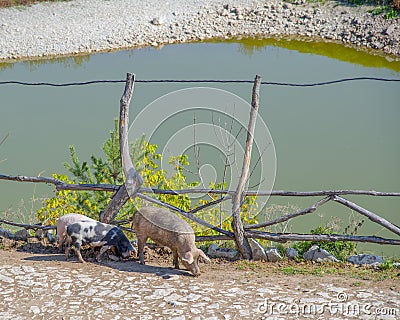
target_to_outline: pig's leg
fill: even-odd
[[[60,228],[57,229],[58,239],[58,251],[61,252],[62,252],[62,248],[63,242],[65,238],[66,235],[66,231],[64,227],[64,230],[60,230],[62,229]]]
[[[66,247],[65,252],[66,261],[68,261],[69,257],[69,255],[71,247],[69,243]]]
[[[138,254],[139,262],[144,265],[145,264],[144,257],[144,248],[147,238],[147,236],[145,235],[137,234],[138,248]]]
[[[174,268],[179,269],[179,259],[177,251],[177,249],[172,249],[173,255],[173,260]]]
[[[64,237],[64,235],[59,234],[59,236],[58,243],[59,241],[58,250],[60,252],[62,252],[62,248]]]
[[[71,249],[71,242],[69,237],[67,237],[66,243],[66,247],[65,252],[66,260],[67,262],[69,258],[69,254]]]
[[[75,243],[74,248],[74,250],[78,258],[79,262],[84,263],[85,263],[85,262],[82,257],[80,249],[81,247],[80,243]]]

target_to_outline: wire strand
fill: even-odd
[[[393,79],[373,77],[354,77],[352,78],[347,78],[311,83],[296,83],[274,82],[264,81],[260,83],[263,85],[285,86],[296,87],[311,87],[329,85],[353,81],[370,81],[393,82],[400,82],[400,79]],[[61,87],[78,86],[109,83],[125,83],[127,80],[93,80],[91,81],[79,82],[61,83],[39,82],[6,81],[0,81],[0,85],[11,85],[34,86],[42,86]],[[210,79],[201,80],[179,79],[153,79],[151,80],[136,80],[135,83],[204,83],[243,84],[252,84],[253,80],[232,80]]]

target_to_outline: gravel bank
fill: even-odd
[[[367,6],[352,7],[333,1],[328,1],[324,4],[314,3],[304,3],[305,0],[296,0],[293,4],[276,0],[262,1],[239,0],[235,1],[175,0],[167,3],[155,0],[127,2],[123,0],[73,0],[67,2],[43,3],[24,8],[9,8],[0,10],[0,60],[10,60],[51,56],[80,54],[150,45],[157,46],[169,43],[176,43],[215,38],[229,38],[255,36],[266,37],[287,35],[322,38],[366,48],[376,49],[388,54],[400,56],[400,18],[387,20],[381,16],[374,16],[367,11],[372,9]]]

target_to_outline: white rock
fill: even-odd
[[[219,309],[219,303],[214,303],[209,305],[208,304],[207,309]]]
[[[41,310],[40,309],[38,306],[31,306],[29,310],[31,312],[34,314],[39,314]]]
[[[282,256],[280,254],[277,248],[269,248],[265,250],[266,256],[267,254],[268,262],[276,262],[282,260]]]
[[[161,297],[165,297],[172,293],[172,292],[176,290],[172,288],[158,288],[160,289],[156,289],[153,294],[155,296]]]
[[[382,258],[380,256],[365,254],[358,254],[360,255],[355,255],[348,257],[347,261],[353,264],[364,265],[373,265],[380,264],[384,262]]]
[[[268,261],[268,258],[263,247],[255,240],[254,239],[250,239],[249,242],[252,252],[252,257],[254,261],[260,261],[258,260]]]
[[[286,249],[286,256],[290,259],[296,259],[294,258],[298,257],[298,253],[297,250],[291,247],[290,247]]]
[[[22,266],[22,268],[25,272],[30,273],[34,273],[35,271],[35,269],[33,267],[29,266]]]
[[[185,320],[185,316],[179,316],[177,317],[171,318],[171,320]]]
[[[197,308],[190,308],[190,312],[193,314],[199,314],[203,312],[199,309]]]
[[[217,245],[213,244],[211,244],[207,252],[207,255],[212,258],[224,258],[230,260],[234,260],[238,259],[239,255],[239,253],[237,250],[226,248],[219,248]]]
[[[187,301],[195,301],[199,300],[202,296],[199,294],[190,293],[186,298],[187,298]]]
[[[14,279],[10,277],[8,277],[4,275],[0,274],[0,282],[13,283],[14,281]]]
[[[175,302],[183,297],[181,296],[183,295],[181,295],[174,293],[172,294],[164,297],[164,301],[169,302]]]
[[[339,260],[334,256],[325,250],[320,248],[316,245],[313,245],[308,251],[303,254],[303,259],[313,261],[320,262],[330,261],[335,262],[339,262]]]
[[[46,231],[45,236],[46,234],[46,237],[50,243],[54,243],[56,240],[54,236],[52,231],[51,230],[47,230],[49,231]]]
[[[8,238],[11,238],[13,236],[12,232],[11,232],[8,230],[6,230],[2,228],[0,228],[0,236]]]

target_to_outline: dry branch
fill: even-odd
[[[371,190],[332,190],[310,191],[292,191],[278,190],[266,191],[247,190],[242,192],[243,196],[278,196],[301,197],[336,196],[334,195],[364,195],[384,197],[400,197],[400,192],[383,192]],[[56,185],[56,191],[65,190],[100,191],[113,192],[117,191],[120,187],[119,185],[105,184],[69,184],[53,178],[45,177],[38,177],[18,175],[10,175],[0,174],[0,180],[5,180],[23,182],[44,183]],[[168,194],[178,195],[183,194],[194,194],[205,193],[223,195],[234,195],[235,191],[231,190],[209,189],[202,188],[171,190],[140,187],[138,192],[143,193]]]
[[[28,224],[26,224],[18,223],[2,219],[0,219],[0,223],[4,223],[10,225],[20,227],[27,229],[31,229],[35,230],[40,229],[45,230],[56,229],[56,227],[54,226],[44,226],[37,224],[32,224],[34,225]]]
[[[271,233],[259,231],[245,231],[245,236],[249,238],[253,238],[264,239],[276,242],[299,241],[325,241],[329,242],[340,241],[366,242],[381,244],[400,245],[400,239],[387,239],[379,237],[373,236],[352,236],[348,235],[326,234],[308,234],[286,233]]]
[[[233,240],[233,238],[225,235],[215,235],[213,236],[196,236],[195,239],[196,242],[213,241],[218,241]]]
[[[236,191],[233,197],[232,217],[233,217],[232,227],[234,231],[236,244],[243,258],[250,260],[252,257],[252,251],[249,242],[244,236],[244,230],[240,215],[240,208],[244,197],[243,193],[247,179],[249,170],[255,125],[257,117],[259,105],[259,90],[261,81],[261,77],[257,75],[255,78],[252,93],[252,99],[249,122],[247,130],[247,135],[244,158],[243,161],[241,174]]]
[[[120,101],[120,118],[119,127],[120,149],[121,162],[123,171],[125,176],[125,182],[124,184],[130,197],[134,197],[134,196],[142,184],[143,180],[139,173],[138,174],[133,165],[129,150],[128,130],[129,122],[129,107],[133,92],[134,87],[135,75],[127,73],[126,85],[124,93]]]
[[[69,184],[64,183],[56,185],[56,190],[59,191],[63,190],[88,191],[98,191],[115,192],[119,190],[121,186],[120,185],[106,184]]]
[[[264,227],[268,226],[287,221],[287,220],[303,215],[314,212],[318,207],[322,205],[331,200],[331,197],[327,197],[317,202],[312,206],[296,212],[286,215],[277,218],[263,223],[247,225],[243,228],[248,229],[255,229]]]
[[[125,186],[126,185],[121,185],[118,190],[117,190],[112,197],[110,202],[105,210],[106,211],[101,212],[100,217],[100,221],[106,223],[110,223],[112,222],[119,211],[123,206],[129,199],[130,198]]]
[[[341,197],[335,196],[332,199],[332,200],[342,204],[354,210],[367,217],[372,221],[381,225],[394,233],[398,235],[400,235],[400,228],[383,218],[379,216],[374,213],[367,210],[358,205],[347,200]]]
[[[43,183],[52,184],[57,186],[59,185],[66,184],[61,181],[53,178],[45,177],[39,177],[41,176],[36,177],[19,175],[15,176],[10,175],[6,175],[0,174],[0,178],[1,180],[5,180],[23,182]]]
[[[128,73],[124,92],[120,100],[119,136],[120,140],[120,151],[122,166],[125,176],[125,184],[121,186],[112,198],[109,204],[105,210],[101,215],[100,220],[103,222],[109,223],[114,220],[119,211],[129,198],[134,196],[143,182],[142,178],[136,171],[132,163],[129,152],[128,131],[129,115],[129,106],[133,92],[135,78],[133,74]]]
[[[243,191],[243,196],[272,196],[305,197],[318,197],[323,196],[346,195],[360,195],[381,196],[385,197],[400,196],[400,192],[382,192],[371,190],[333,190],[311,191],[294,191],[274,190],[270,191],[254,190]],[[140,192],[144,193],[149,192],[153,193],[172,194],[176,195],[181,194],[195,194],[200,193],[221,194],[225,194],[234,195],[236,191],[230,190],[207,189],[201,188],[191,189],[169,190],[160,189],[152,188],[140,188]]]
[[[217,199],[217,200],[212,201],[200,206],[195,208],[190,211],[192,214],[205,209],[208,207],[218,204],[224,201],[230,200],[232,198],[229,196],[226,197]]]

